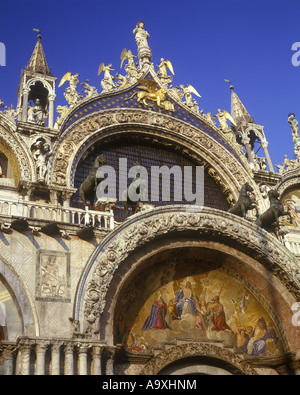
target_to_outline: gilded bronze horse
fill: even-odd
[[[278,191],[274,190],[269,190],[268,195],[270,203],[270,208],[260,215],[258,217],[256,221],[257,225],[263,228],[267,228],[274,224],[279,227],[279,218],[286,215],[289,216],[291,224],[293,221],[290,213],[285,211],[283,206],[279,199],[279,195]]]
[[[96,175],[98,168],[105,164],[107,162],[106,161],[105,157],[101,154],[94,161],[92,169],[87,177],[83,182],[80,187],[79,192],[81,198],[85,206],[87,205],[87,201],[89,201],[91,206],[93,206],[96,195],[96,192],[98,184],[104,180],[98,179],[97,179]]]
[[[253,192],[253,188],[251,187],[249,183],[245,183],[242,187],[240,193],[239,198],[235,205],[228,210],[228,212],[244,218],[245,218],[248,211],[251,210],[255,209],[256,211],[256,216],[258,216],[259,215],[257,206],[254,205],[249,195],[248,196],[248,192]]]

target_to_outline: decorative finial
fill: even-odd
[[[233,90],[234,90],[234,86],[232,85],[230,80],[225,79],[224,81],[229,83],[230,85],[230,89]]]
[[[33,28],[33,31],[35,31],[39,33],[38,35],[38,39],[41,40],[42,36],[41,35],[41,29],[39,28],[40,29]]]

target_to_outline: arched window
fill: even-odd
[[[175,190],[178,186],[178,181],[175,187],[175,181],[173,175],[170,176],[170,200],[164,200],[162,193],[162,176],[156,184],[159,188],[159,198],[152,203],[151,198],[153,196],[151,188],[151,181],[152,167],[158,167],[167,166],[169,170],[174,166],[179,166],[182,170],[182,182],[185,182],[184,175],[184,167],[189,165],[192,169],[193,179],[187,181],[190,190],[195,194],[195,187],[196,179],[195,175],[197,163],[189,158],[183,156],[176,152],[172,151],[160,146],[150,146],[142,144],[137,144],[128,142],[128,144],[119,144],[118,146],[108,147],[95,146],[92,152],[80,161],[76,170],[74,187],[78,189],[73,198],[72,206],[80,208],[84,207],[79,191],[80,186],[89,174],[92,168],[94,161],[101,152],[107,161],[107,165],[112,167],[115,171],[117,176],[116,179],[117,202],[114,208],[116,221],[123,221],[128,215],[120,200],[119,191],[119,173],[125,170],[120,167],[120,159],[127,159],[127,171],[137,164],[146,168],[148,175],[148,203],[157,206],[175,204],[195,204],[185,199],[184,188],[182,184],[182,200],[178,200],[175,195]],[[230,207],[219,187],[205,170],[204,177],[204,205],[210,207],[226,210]],[[127,178],[128,186],[132,183],[133,179]]]

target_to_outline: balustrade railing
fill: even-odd
[[[87,206],[85,210],[76,208],[51,205],[51,204],[29,201],[25,201],[22,199],[16,200],[0,198],[0,215],[10,216],[14,216],[32,219],[49,221],[62,222],[67,224],[80,225],[91,225],[98,228],[113,229],[114,227],[114,216],[113,211],[107,212],[89,210]]]

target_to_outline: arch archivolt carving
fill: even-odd
[[[35,309],[34,305],[28,291],[22,282],[21,284],[19,277],[12,266],[8,262],[4,261],[2,257],[0,257],[0,277],[4,284],[11,291],[11,295],[15,302],[19,311],[22,321],[24,331],[26,336],[28,330],[32,331],[32,327],[35,333],[35,336],[39,336],[39,331],[37,313]]]
[[[241,374],[250,375],[257,375],[257,372],[252,368],[250,364],[239,356],[228,349],[224,349],[222,346],[204,342],[192,342],[189,343],[173,346],[153,357],[143,368],[140,373],[142,375],[156,375],[162,371],[166,367],[173,362],[192,357],[204,357],[217,359],[228,364]]]
[[[157,208],[144,214],[139,214],[130,218],[118,228],[106,237],[94,252],[83,273],[75,301],[75,317],[81,322],[82,330],[93,335],[99,332],[100,317],[105,308],[107,293],[115,272],[124,260],[136,249],[149,243],[165,234],[172,232],[181,232],[185,231],[196,232],[197,236],[204,237],[212,241],[216,240],[243,252],[260,263],[279,280],[295,299],[299,301],[300,291],[300,277],[299,260],[271,235],[248,221],[223,211],[204,207],[200,212],[190,211],[190,206],[170,206]]]
[[[96,142],[107,139],[111,139],[115,136],[127,133],[138,133],[149,139],[159,139],[164,140],[166,146],[176,145],[181,146],[182,152],[191,156],[210,169],[210,175],[218,183],[230,202],[237,200],[241,186],[247,181],[252,185],[260,207],[265,209],[265,203],[261,197],[257,186],[250,175],[251,171],[245,158],[241,156],[240,161],[217,141],[204,132],[184,122],[165,115],[138,109],[113,109],[99,112],[76,122],[62,133],[53,151],[57,153],[52,159],[50,169],[52,183],[69,187],[73,186],[76,167],[83,154]]]
[[[16,184],[18,184],[19,180],[30,181],[32,180],[33,169],[34,167],[33,160],[27,154],[27,149],[20,140],[13,135],[14,130],[12,130],[7,124],[3,122],[3,119],[0,115],[0,142],[1,148],[10,161],[13,169]]]

